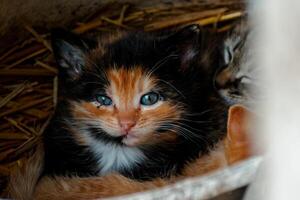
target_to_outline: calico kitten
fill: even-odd
[[[186,163],[207,153],[226,135],[226,125],[227,107],[214,89],[212,82],[215,70],[219,65],[219,53],[197,25],[192,25],[171,33],[153,34],[139,32],[133,33],[119,33],[94,40],[82,38],[77,35],[60,30],[53,33],[52,42],[53,50],[59,67],[61,86],[60,90],[61,96],[54,118],[44,134],[45,158],[45,164],[44,175],[70,176],[74,175],[83,177],[92,176],[102,176],[112,172],[116,172],[133,179],[145,180],[179,174]]]
[[[257,88],[259,83],[258,80],[259,69],[256,67],[255,63],[253,47],[254,37],[254,31],[251,27],[247,19],[244,19],[237,23],[237,24],[233,30],[229,32],[222,45],[223,56],[224,62],[222,70],[217,74],[216,79],[216,85],[218,89],[220,94],[230,105],[238,103],[246,105],[252,107],[254,103],[258,100]]]

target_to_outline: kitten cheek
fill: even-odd
[[[119,133],[121,132],[117,129],[106,127],[102,129],[106,132],[104,133],[107,134],[111,136],[116,137],[123,136]]]
[[[111,135],[109,136],[117,137],[121,136],[120,131],[117,127],[119,126],[115,123],[110,123],[110,125],[102,124],[101,126],[102,130],[106,133],[105,134]]]
[[[140,137],[141,137],[141,138],[153,133],[154,130],[150,128],[146,128],[145,127],[141,128],[135,128],[132,130],[132,134],[136,135]]]

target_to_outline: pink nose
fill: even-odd
[[[126,135],[132,128],[133,127],[134,127],[136,123],[135,121],[128,119],[123,119],[119,121],[120,126],[123,133],[124,132]]]

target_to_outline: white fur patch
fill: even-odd
[[[145,156],[141,150],[135,147],[129,147],[123,146],[116,144],[111,143],[107,143],[97,140],[90,138],[91,140],[91,149],[98,159],[99,166],[101,169],[99,174],[104,175],[112,171],[119,171],[123,169],[129,169],[133,167],[142,162],[145,158]]]

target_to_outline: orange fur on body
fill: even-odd
[[[227,166],[228,164],[226,157],[224,146],[224,141],[221,141],[218,147],[207,155],[203,155],[203,156],[199,158],[185,166],[185,167],[182,173],[182,177],[188,177],[199,176]]]
[[[225,166],[227,165],[225,153],[222,145],[208,155],[206,155],[187,165],[181,176],[169,178],[170,179],[160,179],[158,178],[151,181],[147,181],[141,182],[133,180],[117,174],[113,174],[102,177],[84,178],[76,178],[56,177],[54,178],[44,177],[40,182],[36,189],[35,195],[35,199],[40,200],[50,200],[61,199],[65,200],[78,199],[92,199],[116,196],[139,192],[165,186],[179,180],[189,177],[202,175]]]
[[[61,177],[51,178],[47,177],[43,178],[37,187],[34,199],[43,200],[53,200],[58,199],[67,200],[92,199],[101,198],[127,194],[144,191],[150,189],[163,186],[167,184],[167,181],[162,179],[156,179],[152,181],[144,182],[140,182],[132,180],[120,175],[114,174],[102,177],[84,178],[71,178]]]
[[[148,190],[164,186],[168,184],[174,183],[174,181],[181,180],[187,177],[198,176],[221,168],[246,158],[250,155],[250,146],[247,135],[249,134],[249,128],[246,122],[249,116],[249,112],[243,107],[238,105],[230,108],[228,122],[227,136],[224,140],[220,142],[217,148],[206,155],[200,157],[194,161],[186,165],[180,176],[167,179],[155,179],[151,181],[139,182],[125,177],[121,175],[115,174],[108,175],[101,177],[82,178],[76,177],[69,178],[65,177],[57,177],[53,178],[47,177],[43,177],[39,182],[35,190],[33,199],[43,200],[74,199],[92,199],[123,195]],[[31,189],[26,191],[21,189],[16,192],[16,190],[12,190],[12,196],[16,199],[32,199],[32,194],[35,184],[31,183],[30,185]],[[34,181],[38,179],[36,174],[41,170],[41,165],[28,165],[33,168],[31,168],[26,177],[33,177]],[[11,183],[11,189],[14,189],[16,181]],[[35,157],[36,161],[34,162],[37,164],[41,158]],[[23,185],[17,185],[23,187],[28,183],[23,182]],[[21,192],[25,192],[23,197]]]

